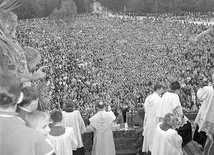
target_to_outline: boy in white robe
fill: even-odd
[[[176,123],[176,119],[173,114],[169,113],[167,114],[166,114],[163,120],[163,122],[160,122],[157,126],[156,131],[154,136],[155,142],[153,145],[151,155],[183,155],[181,144],[182,144],[182,137],[178,135],[177,131],[173,129],[175,127]]]
[[[92,155],[116,155],[115,150],[115,146],[113,137],[113,133],[112,128],[113,122],[116,118],[113,112],[112,111],[108,112],[105,111],[104,108],[105,107],[103,102],[101,102],[97,104],[98,111],[97,114],[96,114],[89,119],[90,123],[90,125],[86,128],[89,130],[94,132],[93,146],[92,151]],[[109,109],[110,111],[110,107],[109,105]]]
[[[73,155],[73,150],[76,150],[77,146],[77,141],[75,136],[74,131],[72,127],[66,127],[66,128],[62,126],[62,114],[60,111],[56,110],[54,110],[51,114],[50,116],[52,121],[53,121],[54,126],[51,129],[51,130],[48,135],[48,139],[50,140],[53,145],[54,148],[57,155]]]

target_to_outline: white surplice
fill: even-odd
[[[162,118],[168,113],[173,113],[173,110],[177,108],[178,107],[180,107],[180,113],[183,114],[182,107],[180,102],[179,97],[177,94],[169,92],[167,92],[162,96],[162,100],[161,104],[159,104],[157,112],[157,117]]]
[[[155,141],[152,148],[152,152],[151,155],[183,155],[183,153],[181,147],[182,141],[182,137],[179,135],[178,135],[177,131],[173,129],[169,129],[166,131],[162,130],[160,127],[161,122],[157,126],[156,131],[154,137]]]
[[[115,146],[113,136],[112,126],[113,122],[116,118],[113,112],[107,112],[103,110],[104,111],[98,111],[97,114],[96,114],[89,119],[90,123],[90,124],[88,127],[90,130],[94,132],[93,146],[92,151],[92,155],[116,155]]]
[[[212,135],[214,134],[214,91],[212,86],[205,86],[197,91],[197,96],[202,103],[202,104],[197,115],[196,120],[195,118],[195,123],[198,124],[199,128],[199,131],[203,131],[206,132],[210,139],[212,139]]]
[[[142,152],[146,152],[151,151],[153,142],[154,134],[157,124],[157,119],[156,115],[158,104],[162,103],[161,102],[161,98],[155,91],[154,93],[148,96],[145,101],[144,105],[145,113],[144,122],[144,126],[143,137],[144,135],[143,143]]]
[[[73,155],[73,151],[71,150],[76,150],[77,148],[77,142],[74,132],[73,128],[69,127],[66,127],[65,133],[59,136],[52,136],[48,134],[48,137],[47,137],[51,142],[54,148],[57,155]]]
[[[83,120],[79,111],[77,110],[72,111],[74,112],[68,112],[62,111],[63,119],[62,118],[62,123],[64,127],[72,127],[74,131],[75,136],[76,136],[77,141],[78,145],[77,143],[77,148],[82,148],[83,146],[83,144],[81,134],[83,134],[86,130],[85,124]]]
[[[156,115],[159,118],[164,118],[164,117],[167,113],[171,113],[175,115],[178,120],[178,122],[176,128],[182,127],[183,125],[187,123],[188,119],[185,115],[183,118],[183,109],[180,102],[179,96],[175,93],[170,92],[166,92],[162,97],[161,102],[162,103],[158,105],[158,107]]]

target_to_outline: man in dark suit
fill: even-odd
[[[22,87],[22,91],[24,95],[24,98],[22,102],[18,105],[17,110],[17,111],[19,115],[18,115],[21,119],[25,121],[25,116],[29,113],[36,110],[38,105],[39,95],[39,94],[36,88],[28,86],[23,88]]]

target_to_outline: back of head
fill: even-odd
[[[158,90],[164,87],[160,84],[156,84],[154,87],[154,91]]]
[[[75,102],[73,100],[69,100],[66,104],[66,109],[74,109],[75,107]]]
[[[103,102],[98,102],[97,104],[97,108],[101,110],[104,109],[105,105]]]
[[[11,106],[15,106],[19,101],[18,101],[20,97],[21,89],[21,84],[20,80],[11,73],[0,73],[0,107],[3,108],[7,108]]]
[[[50,117],[54,122],[55,123],[63,121],[62,120],[62,112],[61,112],[57,110],[53,110],[50,116]]]
[[[22,87],[22,91],[24,95],[24,99],[23,100],[19,105],[23,107],[30,105],[31,102],[38,99],[39,98],[39,94],[36,88],[28,86],[23,88]]]
[[[175,116],[171,113],[167,113],[164,117],[164,119],[163,119],[165,123],[169,122],[171,120],[171,116]]]
[[[34,111],[32,112],[27,115],[26,116],[26,125],[30,127],[35,129],[39,126],[40,126],[41,123],[46,120],[49,120],[49,115],[47,113],[40,111]]]
[[[170,84],[171,89],[174,91],[179,90],[181,86],[180,87],[180,83],[177,81],[173,82]]]
[[[163,122],[164,120],[164,124],[165,123],[172,127],[173,128],[174,128],[176,124],[176,120],[175,116],[171,113],[167,113],[164,117]]]

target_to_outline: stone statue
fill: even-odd
[[[37,50],[30,47],[21,47],[16,38],[16,28],[18,24],[17,19],[17,15],[11,12],[11,10],[18,6],[15,0],[4,0],[0,5],[0,72],[3,72],[8,71],[13,73],[20,78],[23,83],[24,86],[29,85],[31,86],[30,81],[39,79],[45,77],[45,73],[42,72],[42,69],[47,66],[42,67],[35,72],[33,73],[29,72],[40,62],[41,58],[41,57],[38,51]]]

